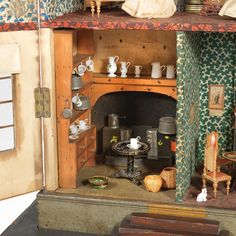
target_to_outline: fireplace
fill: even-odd
[[[92,123],[97,127],[97,153],[104,156],[107,164],[119,165],[123,164],[119,161],[116,162],[112,157],[116,155],[111,150],[112,143],[117,142],[122,140],[122,131],[129,130],[130,132],[130,137],[135,137],[140,136],[142,141],[147,141],[147,131],[157,129],[159,125],[159,118],[166,116],[176,117],[176,100],[173,98],[163,94],[148,92],[126,91],[124,92],[114,92],[105,94],[99,98],[93,107],[92,112]],[[156,133],[157,152],[158,154],[156,159],[171,158],[170,142],[176,135],[164,135],[157,132]],[[108,127],[108,115],[112,113],[119,114],[119,128],[115,128],[115,129]]]

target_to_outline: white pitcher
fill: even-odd
[[[107,66],[107,70],[109,74],[108,73],[108,77],[116,77],[115,71],[116,73],[117,69],[117,63],[119,59],[119,57],[117,56],[110,56],[109,58],[108,56],[109,62]]]
[[[169,79],[174,79],[175,77],[176,69],[174,65],[166,65],[166,78]]]
[[[162,73],[165,69],[166,68],[165,65],[160,65],[160,62],[154,62],[151,64],[152,66],[151,78],[160,78],[162,77]]]
[[[140,77],[141,71],[142,70],[142,66],[140,65],[135,65],[135,77]]]
[[[122,60],[120,69],[121,75],[122,78],[126,78],[127,77],[127,73],[128,69],[131,64],[130,62],[123,61]]]

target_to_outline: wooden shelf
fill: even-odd
[[[73,140],[69,138],[69,143],[78,143],[79,142],[86,137],[87,133],[88,133],[93,129],[94,129],[95,126],[94,125],[90,125],[90,128],[86,130],[82,131],[81,130],[81,134],[80,132],[77,139],[73,139]],[[91,143],[90,141],[89,146]]]
[[[106,74],[94,74],[93,77],[93,83],[98,84],[110,84],[129,85],[150,86],[172,86],[170,87],[176,86],[176,79],[166,79],[165,77],[158,79],[154,79],[147,76],[143,76],[139,78],[134,78],[136,77],[129,76],[126,78],[117,77],[113,78],[108,77]]]
[[[102,11],[99,19],[97,16],[92,17],[89,10],[83,12],[71,13],[58,17],[50,21],[43,23],[43,27],[56,28],[86,29],[103,30],[115,29],[148,30],[162,30],[185,31],[195,31],[218,32],[236,32],[236,23],[235,19],[228,19],[223,17],[217,16],[201,16],[197,14],[187,13],[177,13],[173,16],[169,18],[157,19],[147,19],[135,18],[130,16],[125,12],[121,10],[112,10],[111,9]]]
[[[76,110],[73,109],[73,115],[71,119],[70,120],[71,124],[72,123],[76,120],[83,114],[88,110],[88,109],[80,111]]]

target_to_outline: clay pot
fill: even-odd
[[[174,167],[167,167],[163,169],[160,175],[162,177],[163,181],[163,187],[166,188],[170,189],[171,188],[175,188],[176,186],[176,168]]]
[[[161,189],[163,181],[160,175],[150,175],[146,176],[144,180],[144,184],[146,188],[146,190],[150,191],[151,192],[157,192]]]

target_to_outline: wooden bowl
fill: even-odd
[[[105,176],[93,176],[88,179],[88,180],[91,187],[95,189],[103,189],[107,187],[108,183],[108,178]]]

